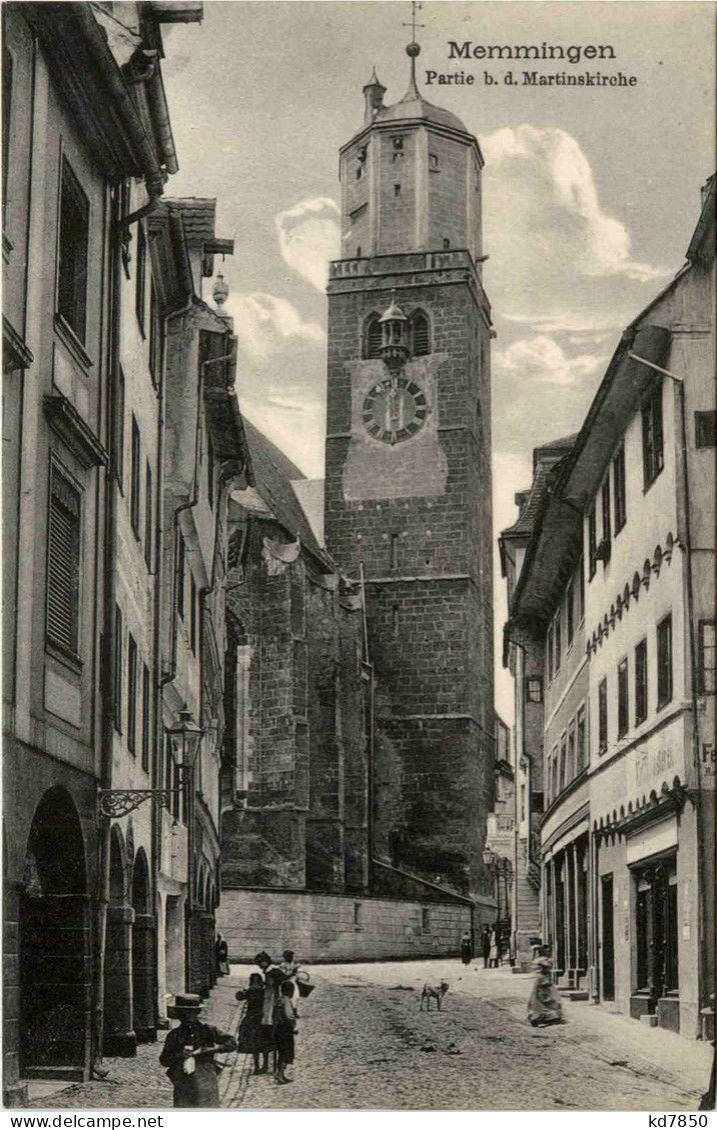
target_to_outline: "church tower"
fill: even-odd
[[[482,286],[481,177],[483,158],[477,141],[454,114],[427,102],[416,87],[415,66],[419,45],[410,43],[410,83],[404,98],[389,107],[375,70],[363,91],[365,102],[363,127],[340,150],[342,259],[331,264],[328,291],[328,391],[325,524],[327,548],[344,573],[364,580],[369,660],[375,672],[375,744],[372,780],[372,848],[374,857],[475,894],[489,894],[482,858],[487,814],[492,807],[494,751],[491,470],[490,307]]]

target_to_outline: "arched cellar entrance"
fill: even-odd
[[[90,1070],[92,989],[91,979],[90,912],[82,832],[75,804],[66,789],[56,786],[44,794],[35,812],[27,844],[19,907],[20,1067],[23,1077],[44,1077],[87,1078]]]
[[[167,994],[175,995],[184,991],[185,974],[184,943],[184,916],[182,895],[167,895],[165,906],[165,985]]]
[[[132,907],[135,915],[132,930],[132,981],[133,1025],[137,1042],[150,1042],[156,1040],[156,1030],[154,1000],[155,984],[154,968],[155,930],[150,898],[149,867],[144,849],[140,849],[134,862],[132,884]]]
[[[136,1042],[132,1024],[132,979],[131,970],[133,909],[128,903],[126,854],[123,837],[119,826],[114,824],[110,834],[110,900],[107,911],[105,951],[104,1002],[104,1032],[103,1049],[106,1056],[133,1056],[136,1052]]]

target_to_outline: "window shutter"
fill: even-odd
[[[375,316],[368,325],[366,340],[366,356],[369,358],[378,358],[380,355],[380,351],[382,340],[382,331],[378,316]]]
[[[414,317],[413,324],[413,352],[415,356],[424,355],[428,354],[430,351],[428,319],[423,315],[419,313]]]
[[[79,494],[54,467],[51,473],[51,493],[48,538],[47,601],[46,629],[48,635],[54,642],[76,653],[78,645],[78,613],[80,502]]]

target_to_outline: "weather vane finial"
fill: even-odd
[[[411,27],[412,40],[405,49],[411,60],[411,77],[408,91],[404,101],[410,98],[419,98],[418,91],[416,86],[415,61],[420,52],[420,46],[416,41],[416,30],[426,26],[416,22],[417,14],[421,10],[423,5],[417,0],[411,0],[412,11],[410,24],[404,23],[403,26],[407,27]]]

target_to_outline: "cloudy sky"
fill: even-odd
[[[712,3],[610,2],[442,2],[422,5],[418,78],[425,97],[457,113],[479,140],[484,156],[484,247],[490,258],[483,273],[497,332],[493,352],[494,523],[497,532],[514,519],[513,493],[530,483],[532,447],[578,429],[622,329],[678,270],[699,210],[699,187],[714,168],[714,7]],[[180,167],[167,192],[217,198],[218,235],[236,238],[236,254],[223,265],[240,346],[239,393],[243,411],[310,476],[322,478],[325,387],[326,263],[338,254],[337,151],[362,125],[363,87],[375,65],[390,104],[407,90],[408,2],[226,2],[207,0],[203,25],[175,26],[166,35],[164,73]],[[530,65],[541,73],[599,71],[637,76],[631,88],[507,87],[500,80],[513,63],[449,60],[448,40],[478,44],[610,44],[615,60],[574,64],[543,61]],[[496,644],[497,708],[512,721],[512,692]],[[425,69],[475,74],[475,85],[425,86]],[[503,588],[496,567],[496,628],[499,635],[505,611]],[[499,80],[490,87],[482,82],[485,69]]]

